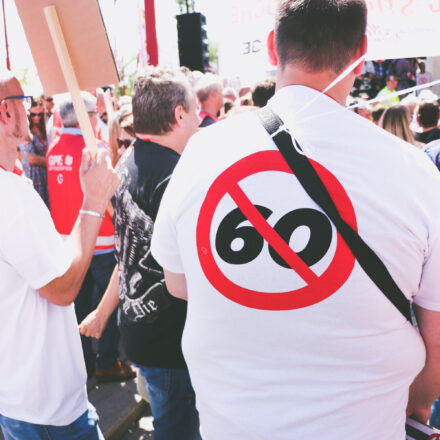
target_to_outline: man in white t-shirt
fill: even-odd
[[[377,253],[406,297],[414,302],[422,336],[365,274],[327,216],[306,194],[254,113],[227,119],[193,136],[175,170],[161,203],[152,239],[152,253],[163,269],[170,293],[188,300],[188,311],[182,344],[195,392],[204,440],[237,439],[311,439],[402,440],[405,436],[405,412],[422,421],[428,420],[431,404],[440,393],[439,347],[440,323],[440,206],[438,202],[440,178],[437,170],[424,154],[343,107],[356,75],[362,72],[362,62],[325,94],[319,93],[366,51],[366,6],[362,0],[280,0],[276,14],[276,26],[268,41],[270,59],[278,63],[277,92],[267,105],[279,115],[313,163],[343,217]]]
[[[34,189],[22,178],[13,173],[18,146],[31,140],[24,102],[28,101],[16,77],[0,78],[0,318],[2,333],[0,340],[1,365],[0,370],[0,425],[6,440],[27,439],[37,440],[50,438],[54,440],[104,439],[98,427],[98,418],[93,407],[88,405],[86,389],[86,373],[74,309],[72,303],[79,289],[90,262],[103,216],[110,199],[119,184],[119,178],[111,167],[107,153],[100,152],[95,163],[90,167],[90,154],[84,152],[80,173],[84,196],[81,213],[67,242],[56,232],[48,210]]]

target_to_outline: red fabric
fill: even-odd
[[[56,228],[59,233],[65,235],[70,235],[77,218],[83,202],[83,195],[80,184],[79,172],[82,156],[82,150],[86,147],[82,136],[74,135],[65,133],[53,142],[49,149],[47,156],[47,171],[50,202],[52,217]],[[105,217],[100,228],[98,242],[101,237],[104,239],[114,236],[114,229],[112,221],[107,211]],[[114,244],[109,245],[97,245],[95,250],[114,249]]]
[[[24,170],[22,170],[16,166],[14,166],[13,171],[13,173],[19,176],[22,176],[24,172],[22,171]]]
[[[8,70],[11,70],[10,57],[9,52],[9,48],[7,32],[6,21],[5,4],[5,0],[2,0],[3,15],[4,27],[5,42],[6,52],[6,65]]]
[[[23,170],[22,170],[16,166],[15,165],[12,172],[17,175],[20,176],[24,175],[23,174]],[[6,168],[1,165],[0,164],[0,169],[4,169],[2,170],[7,171]]]
[[[152,141],[151,140],[151,138],[137,134],[136,136],[140,139],[146,142]]]
[[[154,4],[154,0],[145,0],[145,9],[146,31],[146,47],[149,58],[148,64],[152,65],[157,66],[159,61],[158,56],[158,45],[156,31],[155,8]]]
[[[199,113],[199,117],[202,122],[207,116],[208,116],[214,120],[216,123],[218,120],[218,118],[214,115],[211,114],[207,112],[202,111]]]

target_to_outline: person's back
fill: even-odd
[[[425,346],[418,332],[374,284],[358,263],[328,218],[307,195],[254,113],[223,121],[194,136],[178,164],[161,203],[152,242],[152,254],[164,268],[171,294],[184,295],[172,286],[187,279],[188,313],[183,339],[183,350],[195,389],[204,437],[208,440],[228,438],[289,440],[302,438],[399,440],[403,439],[409,386],[425,364]],[[268,105],[282,120],[314,165],[342,216],[379,256],[402,291],[418,305],[421,332],[425,332],[427,310],[440,310],[437,267],[440,263],[439,222],[440,206],[432,203],[438,192],[440,176],[424,154],[342,107],[356,75],[363,71],[360,65],[325,96],[315,89],[322,90],[345,68],[365,53],[365,4],[360,1],[316,1],[286,0],[279,2],[275,41],[269,37],[269,55],[279,60],[278,90]],[[412,396],[409,412],[421,419],[434,399],[422,403]],[[322,53],[315,53],[316,37],[323,45]],[[436,351],[425,337],[428,354]]]
[[[190,293],[188,317],[183,340],[184,353],[191,372],[206,438],[219,438],[217,434],[231,438],[315,438],[326,428],[326,439],[402,438],[407,388],[424,364],[424,346],[416,330],[372,283],[322,214],[304,192],[283,161],[254,115],[246,115],[195,136],[176,170],[175,181],[181,189],[169,186],[175,197],[166,202],[175,206],[171,214],[177,219],[177,237]],[[435,188],[439,182],[423,155],[350,112],[323,120],[316,118],[305,124],[295,123],[294,112],[318,93],[310,89],[293,85],[277,95],[270,105],[280,115],[312,160],[316,160],[322,178],[336,200],[340,211],[374,249],[409,298],[417,291],[421,306],[435,279],[426,280],[419,289],[421,267],[431,246],[427,231],[438,230],[435,214],[423,219],[417,205],[430,203],[434,196],[425,185]],[[272,228],[286,240],[293,239],[293,249],[310,267],[287,267],[268,246],[274,243],[261,239],[238,208],[245,209],[249,200],[264,216]],[[328,97],[322,98],[301,115],[306,118],[320,112],[337,110],[339,106]],[[196,175],[190,174],[184,163],[196,157],[205,165]],[[240,131],[248,134],[237,143],[235,134]],[[227,375],[229,386],[225,391],[221,377]],[[294,109],[284,110],[289,101],[297,103]],[[326,232],[314,229],[328,223]],[[307,225],[312,228],[309,242]]]
[[[70,234],[82,203],[82,192],[80,191],[79,170],[82,155],[82,151],[85,147],[85,143],[79,128],[68,128],[63,130],[63,132],[60,137],[56,139],[50,147],[47,155],[48,169],[48,181],[51,204],[51,213],[58,231],[62,234],[66,235]]]
[[[184,325],[186,313],[186,303],[169,295],[161,281],[163,277],[162,269],[156,262],[149,251],[149,242],[162,195],[171,174],[180,156],[172,150],[151,142],[145,142],[138,138],[125,154],[116,169],[123,180],[115,195],[115,212],[116,252],[119,271],[120,307],[121,311],[120,330],[125,351],[130,360],[141,365],[176,368],[186,367],[181,350],[180,340]]]
[[[129,360],[136,363],[140,375],[144,377],[147,385],[153,419],[155,440],[200,440],[199,419],[195,404],[195,397],[188,371],[181,349],[181,341],[187,308],[186,302],[171,296],[165,284],[163,271],[152,256],[150,248],[153,228],[161,199],[173,171],[190,136],[198,130],[199,121],[195,94],[184,76],[168,68],[153,67],[137,76],[133,89],[133,125],[137,139],[118,162],[117,171],[122,180],[114,199],[115,242],[117,266],[103,299],[95,312],[91,313],[80,325],[81,334],[100,338],[102,325],[119,302],[120,328],[124,350]]]

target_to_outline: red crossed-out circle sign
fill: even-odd
[[[203,272],[213,287],[228,299],[246,307],[264,310],[288,310],[306,307],[324,300],[337,291],[345,282],[353,270],[355,258],[338,232],[335,253],[331,262],[323,274],[318,277],[274,230],[261,215],[239,186],[240,181],[254,174],[269,171],[278,171],[292,174],[292,172],[278,151],[262,151],[243,158],[224,171],[212,184],[202,205],[197,224],[197,245],[199,258]],[[213,254],[211,243],[211,227],[214,214],[221,200],[229,194],[247,219],[263,237],[303,279],[308,284],[298,289],[285,292],[263,292],[251,290],[238,285],[228,279],[218,266]],[[310,160],[313,166],[324,183],[343,218],[357,231],[356,216],[351,202],[343,187],[333,174],[317,162]]]

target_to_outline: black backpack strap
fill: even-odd
[[[264,127],[270,135],[287,163],[303,188],[310,197],[326,214],[333,223],[341,236],[349,247],[359,264],[373,282],[404,316],[411,323],[410,303],[393,279],[386,267],[373,250],[369,247],[352,227],[342,218],[333,201],[327,189],[307,157],[301,152],[301,148],[296,140],[292,138],[281,120],[268,106],[258,110],[257,113]]]

